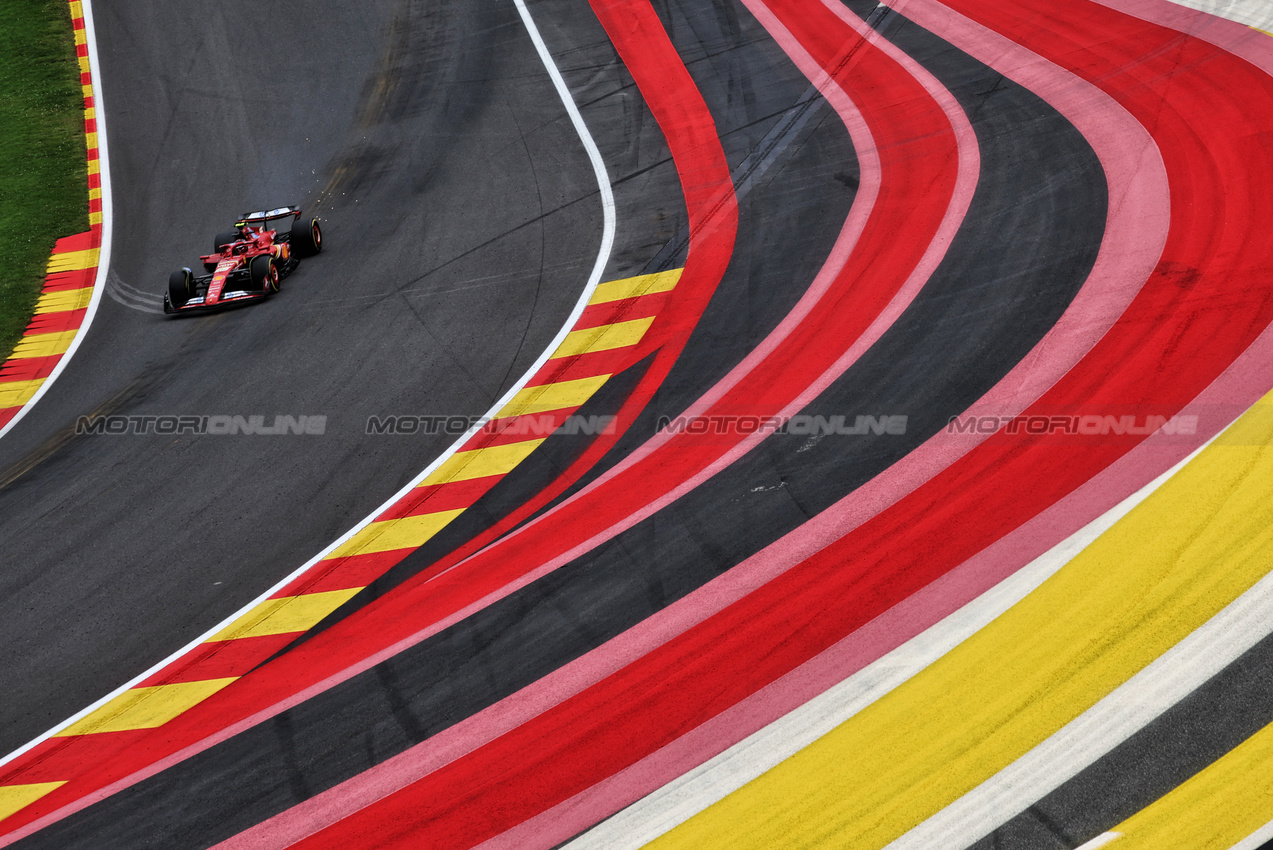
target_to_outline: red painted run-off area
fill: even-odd
[[[886,512],[745,599],[595,686],[471,754],[319,833],[299,846],[318,848],[369,842],[382,846],[467,847],[489,838],[617,772],[753,693],[1029,519],[1132,448],[1137,437],[1074,450],[1054,444],[994,437]],[[1265,270],[1273,260],[1273,244],[1263,237],[1273,224],[1273,202],[1260,190],[1273,176],[1263,147],[1273,129],[1273,79],[1239,59],[1179,33],[1142,22],[1092,3],[1053,4],[1035,0],[1008,5],[988,0],[968,0],[946,4],[1103,88],[1147,126],[1161,150],[1171,181],[1173,219],[1161,263],[1117,326],[1035,406],[1036,411],[1135,404],[1171,411],[1191,400],[1244,350],[1273,317]],[[785,0],[769,4],[807,46],[821,35],[810,4]]]

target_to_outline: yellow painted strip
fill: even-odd
[[[683,269],[678,268],[658,273],[638,276],[602,283],[598,285],[588,303],[592,305],[605,303],[672,290],[679,281]]]
[[[87,308],[92,296],[92,286],[77,289],[49,292],[42,294],[38,300],[34,313],[39,314],[54,313]]]
[[[90,200],[95,199],[100,199],[102,196],[102,190],[99,188],[91,188],[89,191],[89,196]]]
[[[91,84],[82,84],[82,93],[85,98],[92,97],[93,93],[92,86]]]
[[[451,510],[376,522],[370,524],[331,554],[327,559],[333,559],[355,555],[418,547],[428,540],[464,511]]]
[[[611,376],[607,374],[593,377],[524,388],[498,413],[497,418],[508,417],[578,407],[588,400]]]
[[[653,843],[654,847],[882,847],[946,806],[1036,746],[1192,632],[1253,585],[1273,567],[1273,393],[1206,450],[1029,596],[926,670],[789,759]],[[1195,846],[1175,841],[1156,846]]]
[[[88,269],[96,266],[99,260],[100,249],[87,249],[87,250],[56,253],[51,256],[47,268],[47,273],[63,272],[67,271]]]
[[[1269,36],[1273,37],[1273,32],[1268,31],[1258,27],[1250,26],[1250,28]]]
[[[164,724],[210,697],[234,681],[237,677],[230,677],[149,687],[134,688],[125,692],[63,731],[56,733],[58,737],[153,728]]]
[[[41,378],[32,380],[7,382],[0,383],[0,409],[12,408],[23,405],[33,397],[45,379]]]
[[[98,136],[97,132],[86,133],[86,148],[90,150],[96,149],[98,146]]]
[[[420,487],[495,475],[506,474],[523,461],[542,443],[544,439],[535,439],[456,453],[422,481]]]
[[[1122,837],[1110,845],[1110,850],[1155,850],[1177,847],[1195,850],[1227,850],[1273,820],[1273,729],[1273,725],[1266,727],[1212,764],[1116,828]]]
[[[0,821],[12,815],[50,793],[65,784],[65,781],[18,785],[0,786]]]
[[[89,219],[90,225],[99,225],[103,223],[103,213],[99,212],[91,212],[89,215]]]
[[[608,350],[634,345],[642,338],[654,320],[653,316],[644,318],[609,324],[570,332],[553,355],[553,359],[593,352]]]
[[[269,599],[256,606],[213,637],[208,641],[223,641],[304,631],[312,627],[357,593],[361,588],[345,589]]]
[[[24,336],[18,343],[9,359],[19,359],[52,356],[65,353],[79,330],[67,330],[69,331]]]
[[[83,19],[82,0],[70,0],[70,10],[72,19]]]
[[[96,117],[96,111],[95,107],[89,107],[84,110],[86,120],[94,120]]]

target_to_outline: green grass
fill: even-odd
[[[70,14],[66,0],[0,0],[0,363],[9,355],[30,319],[42,284],[46,263],[57,239],[88,230],[88,214],[83,106]]]

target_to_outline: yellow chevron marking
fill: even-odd
[[[16,359],[43,357],[65,353],[77,334],[77,329],[60,332],[28,335],[21,338],[10,357]]]
[[[259,604],[208,640],[221,641],[305,631],[312,627],[357,593],[361,588],[345,589],[269,599]]]
[[[416,548],[424,543],[462,513],[460,509],[399,518],[371,523],[348,541],[336,549],[327,559],[333,559],[360,554],[366,554],[397,549]]]
[[[615,323],[570,332],[554,353],[552,358],[558,358],[631,346],[639,342],[654,320],[653,316]]]
[[[39,314],[54,313],[87,308],[92,296],[92,286],[77,289],[49,292],[42,294],[38,300],[34,313]]]
[[[48,263],[46,271],[52,273],[86,269],[94,267],[98,264],[101,249],[86,249],[86,250],[57,253],[53,254]]]
[[[1273,420],[1270,394],[1176,475],[1025,599],[928,668],[803,750],[654,842],[650,847],[882,847],[1006,767],[1140,671],[1246,591],[1273,567]],[[1268,764],[1225,787],[1231,791],[1254,780],[1269,788]],[[1144,847],[1201,847],[1175,835]],[[1232,818],[1231,805],[1224,804],[1222,819]],[[1264,812],[1273,808],[1272,796],[1261,803]]]
[[[50,782],[31,784],[0,786],[0,822],[65,784],[65,781]]]
[[[493,446],[456,453],[422,481],[420,487],[495,475],[506,474],[528,457],[544,440],[534,439],[515,443]]]
[[[496,415],[500,418],[578,407],[588,400],[611,376],[607,374],[593,377],[560,382],[525,388],[516,394],[512,400]]]
[[[237,677],[223,678],[130,689],[79,721],[58,733],[58,737],[153,728],[164,724],[210,697],[234,681]]]
[[[672,290],[679,281],[683,269],[677,268],[662,272],[621,279],[602,283],[598,285],[588,303],[594,305]]]
[[[45,379],[41,378],[32,380],[7,382],[0,383],[0,409],[18,407],[25,404],[33,397]]]

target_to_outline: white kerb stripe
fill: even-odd
[[[571,850],[619,850],[644,846],[748,783],[825,735],[926,668],[1032,592],[1200,453],[1211,440],[1128,498],[956,612],[787,715],[620,812],[565,846]],[[961,846],[945,837],[930,846]]]

